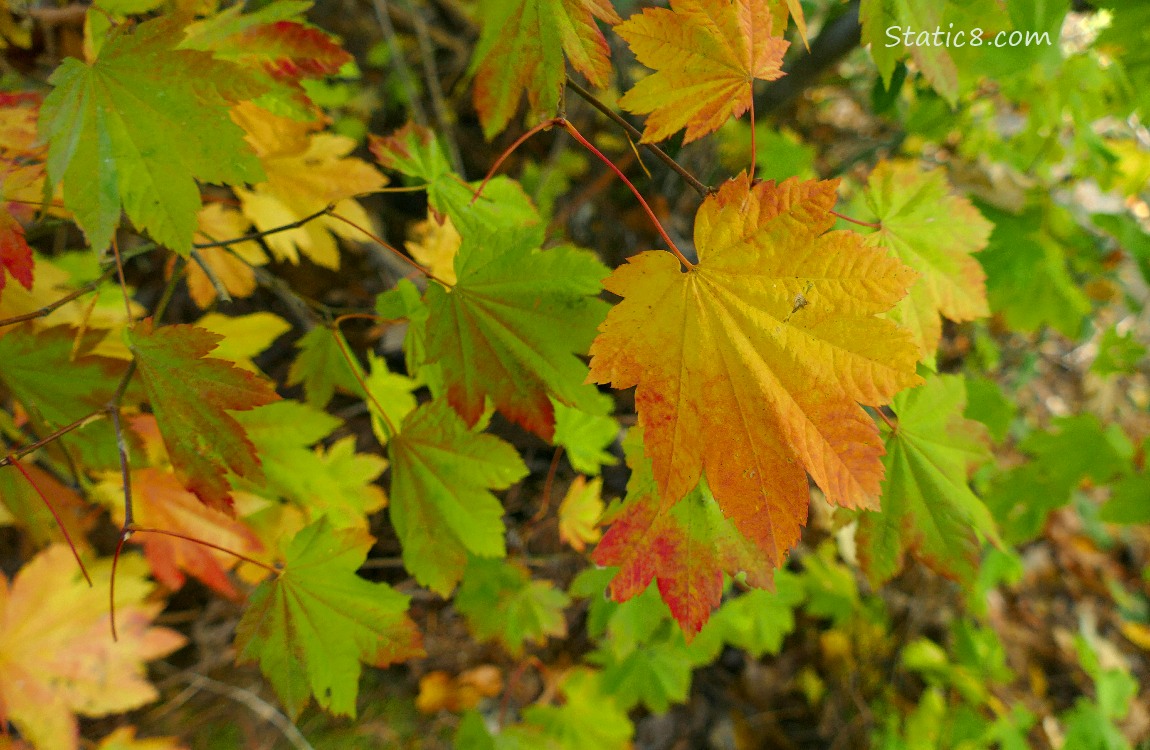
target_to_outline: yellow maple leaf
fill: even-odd
[[[627,41],[639,62],[657,71],[637,83],[618,103],[633,113],[649,114],[641,142],[659,142],[685,127],[685,144],[719,129],[732,116],[741,116],[751,105],[754,79],[773,80],[782,76],[781,64],[788,42],[770,34],[774,24],[772,4],[767,0],[672,0],[670,9],[648,8],[615,27],[615,31]]]
[[[575,478],[559,508],[558,514],[560,539],[577,551],[583,552],[587,544],[599,541],[602,532],[596,527],[604,509],[604,504],[601,498],[602,478],[596,478],[588,482],[585,476],[580,475]]]
[[[183,750],[186,746],[173,737],[136,738],[136,727],[126,726],[117,729],[102,740],[95,750]]]
[[[408,231],[409,239],[404,245],[415,260],[430,270],[433,275],[449,284],[454,285],[457,280],[453,264],[462,240],[448,215],[437,217],[430,214],[428,219],[414,224]]]
[[[228,247],[201,248],[197,253],[232,297],[241,298],[250,296],[256,288],[255,274],[252,267],[264,264],[268,258],[254,241],[234,243]],[[244,235],[250,231],[251,221],[237,210],[215,203],[204,205],[198,214],[198,229],[194,239],[198,243],[207,243],[226,240]],[[198,262],[192,261],[187,266],[187,282],[191,298],[201,308],[206,308],[218,296],[215,288]]]
[[[316,122],[301,122],[274,115],[249,103],[243,103],[233,108],[233,118],[247,132],[247,139],[259,157],[268,179],[249,190],[237,188],[243,211],[262,232],[303,219],[333,204],[337,214],[364,228],[371,228],[372,222],[365,210],[353,197],[378,190],[388,181],[377,169],[361,159],[347,156],[357,145],[353,139],[327,132],[316,132],[323,124]],[[301,253],[320,266],[336,270],[339,266],[338,249],[333,235],[363,241],[367,238],[348,224],[328,216],[322,216],[300,227],[268,235],[264,240],[277,258],[297,263]]]
[[[636,386],[636,409],[664,509],[682,498],[698,484],[703,472],[726,517],[776,565],[798,538],[808,508],[808,471],[833,504],[876,509],[882,475],[882,442],[872,419],[860,405],[884,404],[900,389],[922,382],[914,372],[919,353],[909,333],[879,316],[904,296],[916,273],[879,249],[869,248],[855,232],[828,232],[837,182],[752,183],[745,173],[727,183],[700,207],[694,227],[699,263],[684,273],[671,253],[649,251],[634,256],[607,279],[604,287],[625,299],[608,314],[593,345],[589,381],[625,388]]]
[[[153,587],[146,579],[147,566],[138,555],[121,557],[115,588],[119,641],[111,640],[108,604],[109,558],[88,566],[95,586],[89,587],[82,579],[68,547],[56,544],[37,555],[19,571],[12,581],[0,575],[0,721],[11,721],[35,747],[74,750],[79,746],[76,714],[99,716],[134,709],[158,698],[158,693],[146,677],[144,665],[181,647],[186,640],[174,631],[150,626],[164,604],[143,602]]]

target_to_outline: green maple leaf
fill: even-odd
[[[665,713],[672,703],[681,703],[686,700],[690,686],[692,674],[692,666],[687,647],[677,634],[669,640],[649,642],[616,660],[605,660],[601,681],[604,691],[613,697],[621,709],[629,710],[641,704],[654,713]],[[596,664],[601,662],[596,654]]]
[[[614,402],[610,397],[596,393],[593,398],[595,406],[594,411],[590,412],[568,407],[558,402],[553,402],[555,413],[554,443],[563,447],[572,466],[578,472],[593,476],[599,475],[602,466],[617,464],[617,458],[606,450],[615,440],[619,432],[619,422],[610,415],[614,407]]]
[[[544,228],[537,211],[518,183],[501,174],[488,182],[479,197],[475,197],[481,182],[466,183],[454,173],[444,151],[431,130],[410,122],[388,137],[371,136],[369,140],[372,153],[382,167],[423,181],[427,186],[428,202],[435,211],[449,216],[458,232],[465,237],[486,230],[534,227],[537,244],[542,242]]]
[[[52,184],[63,182],[63,200],[95,250],[107,248],[124,210],[136,226],[148,232],[156,241],[188,256],[201,203],[197,180],[228,184],[258,183],[266,178],[257,158],[228,114],[228,103],[255,97],[261,90],[240,66],[214,59],[209,52],[176,49],[183,39],[180,20],[170,17],[145,22],[132,31],[117,30],[91,65],[74,58],[65,59],[48,81],[56,87],[42,103],[39,133],[49,142],[48,173]]]
[[[888,29],[898,26],[900,32],[911,28],[916,34],[926,30],[933,31],[936,27],[947,29],[942,20],[945,4],[944,0],[863,0],[859,13],[862,32],[862,43],[869,46],[874,61],[883,79],[884,84],[889,90],[892,74],[898,60],[909,54],[935,90],[953,106],[957,104],[959,92],[959,73],[947,47],[940,45],[911,45],[908,49],[901,41],[902,37],[897,34],[899,41],[895,44],[887,34]]]
[[[890,579],[900,570],[904,553],[910,551],[939,574],[970,582],[977,572],[980,538],[999,541],[994,521],[984,503],[969,489],[968,478],[971,468],[990,459],[984,425],[964,418],[965,390],[961,376],[931,377],[924,385],[897,395],[891,405],[898,418],[897,429],[887,437],[882,511],[861,516],[858,537],[859,559],[871,582],[877,585]]]
[[[390,518],[403,547],[404,564],[418,582],[447,597],[462,575],[467,564],[467,553],[483,557],[505,556],[503,506],[488,490],[506,488],[529,473],[514,447],[493,436],[472,432],[445,401],[433,401],[410,413],[388,446],[391,469]]]
[[[154,328],[149,318],[138,324],[128,335],[143,386],[168,450],[173,466],[182,474],[187,487],[209,506],[229,511],[231,502],[229,485],[225,477],[224,466],[238,476],[257,481],[263,477],[259,457],[243,428],[227,410],[244,411],[276,401],[279,397],[267,381],[224,360],[204,356],[214,349],[221,336],[190,325],[171,325]]]
[[[533,580],[528,570],[521,566],[500,560],[471,558],[454,601],[456,608],[466,617],[476,639],[483,641],[496,640],[502,643],[513,656],[521,656],[525,643],[543,644],[548,636],[565,637],[567,632],[563,611],[571,600],[565,593],[555,589],[549,581]]]
[[[941,315],[959,323],[989,315],[983,269],[970,254],[986,247],[992,226],[967,199],[950,194],[944,174],[939,170],[923,173],[912,163],[883,161],[875,168],[869,177],[865,196],[868,207],[881,224],[881,228],[865,237],[868,244],[889,249],[897,257],[920,274],[907,296],[892,309],[890,317],[912,331],[924,357],[933,359],[941,334]]]
[[[490,139],[506,127],[526,91],[532,119],[540,120],[557,113],[566,74],[564,57],[597,88],[607,87],[611,72],[608,44],[596,25],[595,18],[615,25],[621,21],[608,0],[485,0],[479,5],[483,28],[471,63],[471,72],[475,73],[474,100],[486,138]]]
[[[596,392],[583,384],[588,370],[576,355],[586,352],[609,306],[596,298],[607,270],[591,253],[564,246],[538,251],[530,232],[507,231],[464,239],[455,263],[458,282],[449,289],[432,283],[427,290],[426,357],[440,365],[448,399],[470,425],[475,423],[485,411],[487,398],[511,420],[549,440],[554,432],[554,416],[551,398],[586,411],[594,411]]]
[[[0,339],[0,381],[8,390],[47,431],[66,425],[101,409],[107,405],[125,368],[123,361],[91,354],[90,350],[101,337],[89,334],[77,342],[75,329],[56,327],[37,331],[29,324],[11,330]],[[79,448],[84,463],[94,468],[115,468],[120,464],[114,434],[109,422],[98,421],[81,428],[62,438],[66,446],[73,443]]]
[[[361,662],[380,667],[424,654],[418,629],[406,614],[408,598],[383,583],[372,583],[355,575],[374,540],[365,532],[352,529],[336,530],[323,518],[301,530],[286,547],[284,569],[275,577],[260,584],[250,595],[247,608],[235,631],[238,662],[257,661],[292,718],[296,718],[313,694],[321,707],[335,714],[355,717]]]
[[[633,427],[624,443],[627,462],[632,470],[625,503],[607,513],[612,523],[592,555],[597,565],[621,567],[609,587],[612,599],[621,602],[642,593],[653,579],[657,581],[660,593],[689,640],[698,633],[720,602],[724,584],[723,575],[747,571],[750,585],[763,587],[771,585],[771,566],[752,541],[746,539],[723,514],[704,480],[682,500],[669,507],[659,498],[650,460],[644,456],[641,430]]]
[[[523,711],[525,725],[539,728],[546,739],[554,741],[564,750],[585,750],[590,747],[599,750],[623,750],[631,747],[630,739],[633,732],[633,727],[625,712],[603,684],[601,675],[585,668],[577,668],[567,672],[560,688],[565,700],[562,706],[533,705]]]
[[[337,389],[357,394],[360,389],[352,367],[340,346],[340,342],[350,351],[341,333],[331,329],[317,326],[305,334],[295,345],[300,351],[290,368],[287,381],[288,385],[302,384],[307,402],[312,406],[322,408],[329,402]]]

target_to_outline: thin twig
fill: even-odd
[[[44,317],[50,314],[61,307],[95,290],[103,283],[109,279],[114,272],[115,268],[109,268],[100,276],[92,280],[65,296],[35,311],[0,320],[0,328]]]
[[[373,0],[373,6],[388,49],[392,66],[399,77],[402,85],[408,93],[408,103],[411,109],[412,119],[421,126],[427,126],[427,118],[418,97],[413,81],[413,75],[403,56],[403,52],[398,43],[395,31],[390,19],[387,0]]]
[[[446,105],[440,82],[440,77],[435,58],[435,52],[429,35],[427,22],[418,8],[412,7],[410,0],[401,0],[410,13],[420,53],[421,64],[423,69],[425,86],[430,97],[438,134],[447,147],[448,154],[454,171],[465,179],[462,158],[455,138],[450,111]]]
[[[290,223],[231,239],[201,243],[195,243],[191,246],[195,249],[203,249],[227,246],[244,242],[258,240],[264,237],[281,232],[299,228],[320,217],[329,214],[335,206],[330,205],[325,208],[296,221]]]
[[[83,427],[107,414],[107,409],[100,409],[54,431],[48,435],[25,447],[12,452],[7,456],[0,459],[0,467],[4,467],[54,441],[73,430]]]
[[[595,96],[569,77],[566,85],[581,97],[614,122],[624,128],[634,141],[645,148],[667,166],[678,174],[697,192],[704,197],[714,192],[714,188],[704,184],[663,150],[656,145],[642,142],[642,133],[623,118],[599,100]]]
[[[232,699],[248,708],[260,718],[274,725],[296,750],[314,750],[313,747],[289,718],[272,705],[249,690],[217,681],[197,673],[191,672],[179,676],[195,686]]]
[[[190,254],[191,258],[196,262],[207,278],[212,286],[219,300],[225,302],[232,302],[233,300],[225,285],[215,272],[206,261],[198,249],[193,248]]]

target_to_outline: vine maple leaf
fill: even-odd
[[[550,441],[554,430],[554,410],[549,395],[566,404],[594,411],[596,392],[583,384],[585,369],[575,354],[585,352],[608,305],[595,298],[606,270],[591,253],[566,246],[539,251],[532,230],[509,231],[466,237],[455,260],[457,283],[448,290],[438,284],[430,284],[425,297],[428,309],[426,350],[428,361],[440,364],[449,400],[471,426],[482,416],[488,399],[510,419]]]
[[[525,90],[532,118],[541,119],[556,114],[565,79],[564,57],[596,87],[605,88],[610,78],[609,46],[593,19],[615,24],[621,21],[608,0],[486,0],[480,6],[483,29],[472,60],[471,71],[476,75],[473,92],[474,100],[485,135],[489,139],[504,129],[516,110]]]
[[[933,357],[941,335],[941,315],[958,322],[989,316],[983,268],[970,254],[986,247],[993,227],[967,199],[950,194],[944,174],[939,169],[923,173],[913,163],[884,161],[877,165],[869,177],[865,194],[866,203],[881,224],[881,228],[865,237],[867,244],[888,249],[921,275],[905,298],[891,311],[891,317],[913,332],[923,357]]]
[[[858,404],[883,404],[900,389],[921,382],[914,371],[918,353],[909,333],[877,317],[904,296],[915,272],[850,232],[817,233],[829,227],[836,182],[752,183],[745,173],[727,183],[699,207],[694,231],[700,262],[683,274],[672,254],[650,251],[633,256],[604,282],[607,289],[625,298],[610,311],[593,346],[589,381],[636,388],[636,406],[661,503],[669,507],[695,488],[704,472],[722,511],[775,567],[796,540],[808,509],[808,471],[834,505],[877,508],[883,447],[873,420]]]
[[[193,494],[187,491],[175,475],[162,469],[146,468],[132,472],[135,521],[138,526],[176,532],[245,554],[259,553],[262,546],[252,531],[241,522],[221,512],[206,506]],[[241,596],[226,574],[238,561],[235,557],[194,542],[160,534],[142,533],[133,535],[131,542],[142,544],[146,558],[157,580],[173,591],[182,588],[186,572],[224,596],[235,599]]]
[[[68,547],[58,544],[43,551],[24,566],[11,582],[0,574],[0,723],[10,721],[35,747],[74,750],[80,746],[75,715],[98,716],[130,710],[156,699],[159,694],[146,678],[144,663],[168,654],[184,645],[184,638],[170,629],[151,627],[151,622],[164,606],[161,602],[143,603],[153,587],[146,579],[147,567],[136,554],[120,558],[115,590],[119,642],[109,639],[108,590],[110,559],[87,565],[95,585],[89,586],[82,580]]]
[[[888,436],[882,513],[866,513],[860,518],[858,532],[858,556],[864,570],[874,585],[881,585],[900,571],[904,554],[908,550],[939,574],[970,582],[978,571],[979,537],[998,541],[996,526],[988,508],[967,486],[971,468],[990,459],[984,425],[962,417],[966,399],[964,380],[958,376],[935,376],[918,388],[896,395],[891,406],[898,418],[897,429]]]
[[[26,289],[31,290],[33,281],[33,253],[25,238],[21,221],[30,219],[36,208],[24,202],[39,202],[43,201],[42,184],[45,174],[43,159],[45,149],[38,143],[36,126],[41,98],[38,94],[0,92],[0,294],[6,285],[6,272]]]
[[[375,540],[361,529],[334,529],[323,517],[296,534],[286,548],[284,569],[276,577],[260,584],[250,595],[248,607],[236,628],[237,661],[257,661],[293,720],[313,696],[324,710],[355,718],[360,661],[380,667],[423,654],[420,633],[406,614],[408,598],[386,584],[369,582],[355,575]]]
[[[641,593],[656,579],[660,593],[689,640],[699,632],[721,600],[724,584],[723,575],[747,571],[749,585],[763,587],[771,585],[772,568],[753,542],[744,537],[723,514],[705,481],[701,481],[686,497],[669,508],[660,498],[649,459],[643,455],[642,429],[632,429],[624,442],[627,462],[632,471],[624,504],[609,511],[607,520],[612,524],[593,553],[597,565],[621,567],[609,585],[610,596],[621,603]],[[800,519],[790,519],[797,537]]]
[[[231,506],[230,489],[224,473],[224,467],[241,476],[256,480],[262,475],[259,457],[243,428],[227,411],[244,411],[280,399],[267,381],[224,360],[205,356],[216,347],[222,336],[190,325],[171,325],[154,328],[150,318],[139,323],[128,335],[143,385],[168,450],[173,466],[182,474],[188,488],[206,504],[219,510],[229,510]]]
[[[270,91],[255,101],[261,105],[280,114],[288,114],[297,119],[311,119],[316,108],[299,82],[306,78],[316,79],[334,75],[353,58],[333,37],[296,19],[312,6],[310,2],[287,1],[270,3],[253,12],[243,5],[237,4],[215,15],[188,25],[181,48],[210,51],[219,59],[233,61],[256,73]]]
[[[181,21],[168,17],[142,23],[133,31],[120,31],[107,41],[95,62],[88,64],[67,57],[49,80],[55,87],[43,103],[39,131],[49,142],[48,171],[52,184],[63,182],[63,199],[92,246],[101,251],[109,245],[123,206],[129,218],[158,242],[188,256],[201,202],[196,179],[225,184],[255,183],[264,180],[260,164],[242,137],[242,132],[228,117],[228,103],[253,97],[263,90],[242,68],[201,51],[176,49],[183,38]]]
[[[387,183],[386,178],[368,162],[347,155],[356,147],[355,139],[326,132],[314,132],[322,125],[317,122],[300,122],[274,115],[251,104],[243,104],[233,109],[233,118],[241,124],[258,156],[268,179],[249,190],[236,188],[244,212],[262,232],[301,220],[332,204],[339,215],[362,227],[370,228],[373,222],[353,196],[376,191]],[[364,241],[364,235],[346,223],[328,216],[320,216],[303,226],[269,235],[264,240],[277,258],[297,264],[301,253],[317,264],[332,269],[339,268],[339,254],[333,235]]]
[[[772,37],[772,4],[766,0],[672,0],[671,9],[647,8],[614,28],[628,43],[640,62],[657,71],[640,81],[618,101],[621,107],[635,113],[649,115],[641,142],[660,141],[686,127],[685,144],[719,129],[732,116],[740,116],[751,106],[754,79],[773,80],[782,76],[782,57],[789,44],[780,37]]]
[[[402,544],[404,565],[419,583],[447,597],[466,569],[468,553],[485,557],[505,556],[503,507],[488,490],[506,488],[529,473],[514,447],[493,436],[472,432],[446,402],[438,400],[418,408],[405,418],[399,432],[388,444],[391,467],[390,519]]]

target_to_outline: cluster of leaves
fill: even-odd
[[[987,595],[1021,564],[1016,547],[1041,535],[1052,512],[1076,501],[1092,524],[1147,522],[1146,423],[1064,415],[1036,429],[1003,393],[1034,376],[1000,340],[1035,341],[1049,329],[1098,349],[1095,376],[1129,385],[1129,405],[1146,412],[1145,351],[1132,336],[1150,278],[1144,135],[1137,3],[1118,3],[1095,44],[966,50],[885,44],[891,25],[1049,31],[1057,41],[1068,11],[1057,3],[861,3],[862,32],[877,71],[872,110],[897,115],[906,133],[839,179],[811,179],[811,163],[757,180],[756,166],[788,141],[754,123],[755,82],[782,78],[788,23],[806,48],[804,9],[794,0],[681,0],[622,19],[610,2],[484,2],[469,74],[481,131],[489,140],[509,128],[525,96],[528,122],[565,130],[598,157],[603,154],[563,115],[567,64],[600,90],[612,86],[611,47],[596,21],[609,25],[648,69],[617,103],[646,121],[638,143],[673,164],[655,142],[749,137],[751,167],[701,191],[690,245],[673,237],[618,166],[667,248],[633,253],[615,270],[554,232],[550,213],[510,176],[470,183],[434,130],[414,124],[365,139],[371,162],[316,104],[326,79],[358,73],[339,40],[304,21],[309,2],[278,0],[256,9],[116,0],[86,11],[83,44],[40,86],[26,79],[0,90],[0,418],[0,511],[42,549],[0,586],[0,716],[32,747],[78,748],[77,717],[127,711],[157,698],[143,668],[181,647],[185,638],[152,622],[189,575],[241,608],[233,637],[236,661],[257,663],[292,720],[312,701],[334,715],[355,717],[362,666],[384,667],[425,656],[424,636],[409,606],[416,590],[449,600],[477,641],[496,641],[515,659],[567,634],[573,610],[584,611],[592,648],[567,670],[544,666],[548,687],[512,721],[488,721],[473,708],[501,691],[491,680],[428,680],[423,706],[463,712],[453,730],[457,747],[626,748],[636,707],[658,713],[687,698],[693,668],[713,663],[726,645],[757,657],[778,652],[801,611],[847,639],[856,655],[891,624],[881,596],[860,593],[854,570],[877,592],[915,565],[963,585],[971,613],[954,624],[950,652],[927,638],[901,646],[900,667],[926,684],[910,707],[870,673],[875,704],[890,717],[872,733],[878,747],[1023,746],[1036,717],[1002,710],[989,686],[1013,681],[987,624]],[[576,476],[557,512],[558,537],[583,568],[569,585],[533,573],[499,495],[531,474],[507,424],[566,454]],[[377,295],[371,308],[341,312],[308,299],[279,276],[292,264],[337,271],[351,242],[370,244],[416,273]],[[1134,691],[1126,669],[1101,664],[1097,634],[1086,632],[1074,652],[1099,694],[1061,715],[1067,737],[1114,748]],[[384,192],[391,178],[425,194],[428,213],[404,253],[384,242],[362,196]],[[298,326],[267,310],[169,321],[172,297],[184,292],[198,311],[255,295],[262,285],[298,314]],[[340,325],[356,317],[403,324],[401,373],[376,351],[357,352]],[[599,386],[634,390],[634,419],[621,444],[630,478],[623,496],[605,503],[600,472],[613,462],[622,419]],[[396,537],[407,581],[395,586],[357,573],[383,533]],[[812,505],[831,515],[839,543],[808,549],[788,568]],[[1052,188],[1085,182],[1126,199],[1120,210],[1086,212]],[[275,383],[254,362],[282,336],[302,326],[284,382]],[[110,521],[144,551],[112,558],[98,531]],[[132,292],[148,267],[165,274],[157,297]],[[367,414],[370,428],[355,435],[336,397]],[[18,48],[32,39],[9,32],[9,9],[0,4],[0,34]],[[964,167],[989,183],[986,190],[956,187]],[[1001,109],[1019,120],[1005,136],[992,115]],[[999,110],[978,105],[992,80]],[[65,542],[95,586],[84,589]],[[134,746],[119,730],[100,746]],[[1009,469],[992,459],[1010,449],[1019,460]],[[112,611],[102,593],[117,566]],[[806,689],[812,703],[826,686],[812,677]],[[946,347],[965,339],[965,362]],[[1073,91],[1047,82],[1077,76]]]

